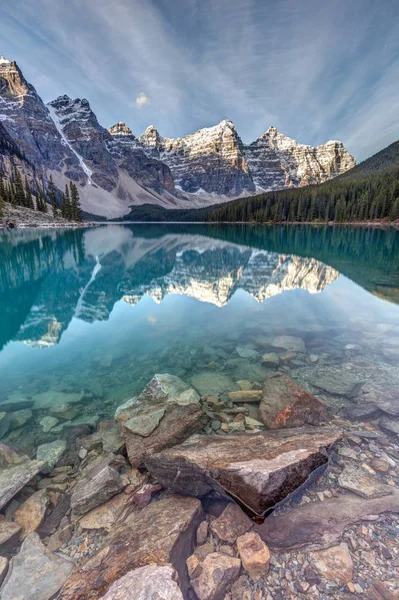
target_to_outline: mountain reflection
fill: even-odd
[[[115,304],[121,300],[135,306],[144,295],[150,295],[157,303],[170,294],[182,294],[221,307],[226,306],[237,291],[242,290],[261,302],[286,291],[300,289],[317,294],[338,278],[340,272],[379,296],[398,302],[399,273],[395,258],[398,254],[398,233],[374,230],[290,227],[276,228],[243,226],[120,226],[116,225],[83,230],[18,231],[0,236],[0,308],[2,312],[0,331],[0,348],[10,340],[18,340],[34,346],[49,346],[56,344],[74,317],[89,322],[107,320]]]

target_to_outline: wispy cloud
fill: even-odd
[[[38,0],[34,3],[16,0],[12,3],[1,0],[3,44],[0,52],[15,58],[46,101],[61,93],[88,98],[104,126],[124,119],[137,135],[151,122],[166,136],[180,136],[227,118],[232,118],[245,141],[251,141],[273,124],[283,132],[305,143],[317,144],[330,139],[341,139],[358,158],[365,158],[399,136],[398,102],[399,38],[397,31],[399,8],[397,0],[338,0],[331,2],[284,0],[172,0],[72,0],[61,4],[52,0]],[[145,110],[132,111],[132,98],[136,98],[136,106]]]

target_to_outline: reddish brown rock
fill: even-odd
[[[220,540],[233,544],[237,538],[247,532],[252,528],[253,524],[251,520],[246,515],[239,506],[230,502],[219,518],[215,519],[211,524],[211,531],[218,536]]]
[[[183,406],[175,404],[171,404],[165,407],[165,413],[159,424],[148,437],[133,433],[123,426],[123,429],[127,452],[130,463],[134,468],[143,465],[146,456],[161,451],[166,448],[173,446],[182,442],[194,433],[201,431],[207,423],[209,419],[198,405],[194,404]]]
[[[198,525],[203,518],[201,504],[197,499],[171,495],[151,504],[138,513],[133,513],[112,533],[106,539],[102,549],[74,572],[61,590],[58,600],[97,600],[105,594],[114,581],[118,580],[129,571],[152,563],[161,564],[170,563],[177,570],[183,592],[188,587],[188,577],[185,561],[192,553]]]
[[[195,496],[200,498],[208,495],[221,498],[233,496],[257,514],[262,514],[304,483],[314,469],[326,463],[327,459],[325,448],[340,438],[341,432],[338,428],[316,427],[306,427],[276,431],[266,431],[256,434],[219,436],[215,435],[193,436],[182,444],[147,457],[145,464],[163,486],[185,495]]]
[[[250,532],[240,536],[237,540],[237,547],[242,563],[244,569],[248,574],[252,580],[256,581],[261,577],[267,575],[269,569],[270,557],[270,552],[267,546],[256,532]]]
[[[287,374],[281,374],[278,376],[265,378],[259,410],[260,420],[265,424],[268,429],[278,429],[296,427],[308,424],[318,425],[326,413],[326,405],[316,397],[300,388]]]
[[[37,530],[43,522],[46,512],[50,502],[48,491],[47,489],[42,489],[32,494],[16,511],[14,516],[14,520],[22,529],[20,535],[20,539],[24,539],[29,533],[37,531]]]
[[[337,543],[345,528],[366,518],[370,515],[381,515],[387,513],[399,514],[399,492],[395,489],[392,495],[371,499],[364,499],[350,493],[334,498],[293,508],[289,511],[274,517],[267,518],[262,525],[255,525],[255,530],[270,548],[299,548],[305,546],[311,546],[316,549]]]

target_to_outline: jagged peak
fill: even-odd
[[[59,96],[53,100],[48,102],[47,104],[51,106],[62,103],[68,103],[72,102],[72,97],[71,99],[68,95],[64,94]]]
[[[109,133],[114,136],[133,136],[133,134],[131,130],[124,122],[121,121],[108,128]]]
[[[221,121],[220,122],[218,125],[220,127],[232,129],[236,130],[236,128],[234,124],[231,120],[227,119],[225,119]]]
[[[0,64],[10,64],[14,61],[11,61],[5,57],[1,55],[0,56]]]
[[[143,133],[143,136],[147,134],[151,134],[155,133],[159,135],[159,133],[155,126],[153,125],[149,125],[145,130]]]
[[[73,99],[66,94],[59,96],[55,99],[49,102],[48,101],[48,105],[53,106],[59,105],[76,104],[80,104],[81,106],[85,106],[90,107],[90,103],[87,99],[83,98],[82,99],[78,98]]]

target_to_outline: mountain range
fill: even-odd
[[[118,218],[128,214],[132,206],[151,204],[170,209],[177,208],[190,209],[215,204],[265,191],[304,186],[326,181],[349,170],[357,163],[340,141],[330,141],[316,147],[300,144],[271,127],[255,141],[247,145],[243,143],[233,123],[227,120],[182,138],[163,138],[154,126],[149,127],[137,138],[125,123],[120,122],[107,129],[101,126],[87,99],[71,99],[65,94],[45,105],[32,84],[28,83],[16,62],[0,56],[0,168],[4,171],[15,165],[26,173],[29,178],[37,177],[45,182],[51,174],[57,186],[62,190],[69,179],[78,184],[83,211],[107,218]]]

